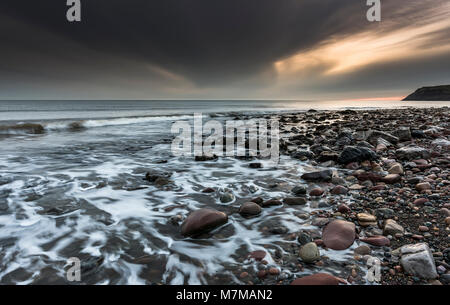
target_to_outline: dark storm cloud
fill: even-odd
[[[332,37],[345,37],[377,26],[366,21],[366,0],[162,0],[158,1],[144,0],[125,1],[113,0],[82,0],[82,23],[69,23],[66,19],[66,0],[27,1],[21,0],[3,0],[0,4],[0,38],[2,42],[0,68],[1,89],[9,88],[31,90],[50,86],[95,92],[101,90],[139,90],[147,86],[154,90],[156,96],[183,96],[183,87],[206,89],[236,88],[241,92],[248,88],[248,93],[268,86],[278,77],[273,65],[277,61],[302,51],[313,49],[319,44]],[[384,0],[386,25],[378,31],[389,31],[393,28],[407,27],[412,22],[421,22],[424,12],[433,4],[444,2],[440,0],[426,1],[409,1],[408,6],[402,1]],[[444,31],[436,35],[436,39],[448,39],[449,34]]]

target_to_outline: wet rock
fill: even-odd
[[[429,230],[430,229],[426,226],[419,226],[418,229],[420,232],[428,232]]]
[[[261,279],[265,278],[267,275],[267,271],[265,270],[259,270],[257,274],[258,278]]]
[[[399,163],[394,163],[388,170],[389,174],[393,174],[402,175],[404,174],[404,170],[401,164]]]
[[[291,154],[291,157],[295,159],[305,160],[307,159],[311,159],[315,156],[313,152],[306,150],[297,150],[297,151]]]
[[[389,219],[385,221],[384,232],[383,230],[384,235],[389,235],[404,234],[404,228],[400,225],[394,220],[393,219]]]
[[[307,192],[307,188],[304,186],[297,186],[295,187],[290,191],[294,194],[297,195],[305,195]]]
[[[426,159],[430,158],[431,154],[430,153],[427,149],[421,147],[415,146],[406,146],[396,150],[396,154],[399,159],[406,160],[422,159]]]
[[[338,208],[338,212],[343,213],[341,214],[346,214],[351,212],[351,209],[345,204],[341,204]]]
[[[269,231],[270,233],[275,234],[284,234],[288,233],[288,229],[286,227],[282,226],[276,226],[269,229]]]
[[[260,206],[256,203],[252,202],[249,202],[245,203],[240,207],[239,212],[242,216],[253,216],[258,215],[260,214],[262,210]]]
[[[383,177],[382,181],[387,184],[393,184],[401,182],[401,176],[398,174],[390,174],[384,177]]]
[[[362,245],[360,246],[356,248],[355,247],[354,253],[360,255],[364,256],[365,255],[369,255],[371,254],[371,250],[369,246],[365,245]]]
[[[174,215],[169,218],[169,222],[173,225],[178,226],[181,221],[183,220],[183,216],[181,215]]]
[[[334,152],[326,151],[322,151],[317,160],[319,162],[335,161],[339,158],[339,154]]]
[[[298,242],[302,245],[308,244],[308,243],[312,242],[311,235],[306,232],[300,232],[298,238],[297,237]]]
[[[349,185],[349,190],[360,191],[358,190],[362,190],[366,187],[358,184],[354,184],[350,186]]]
[[[304,197],[288,197],[290,198],[285,198],[283,199],[283,203],[289,205],[303,205],[307,204],[307,199]]]
[[[418,183],[416,186],[416,188],[417,190],[423,192],[421,191],[431,190],[431,188],[432,188],[430,183],[428,182],[421,182],[423,183]]]
[[[378,146],[382,145],[386,148],[392,147],[393,145],[393,144],[386,140],[382,138],[378,138],[376,142],[377,142],[377,149],[378,147]]]
[[[387,150],[389,148],[384,144],[381,143],[377,145],[375,150],[376,150],[377,153],[381,153]]]
[[[446,208],[442,208],[441,210],[440,208],[440,213],[443,215],[448,217],[449,215],[450,217],[450,210]]]
[[[269,267],[268,273],[271,275],[278,275],[280,274],[280,270],[279,269],[275,267],[271,267],[270,269]]]
[[[376,216],[370,214],[364,213],[359,213],[358,215],[357,213],[357,218],[360,225],[364,227],[371,226],[371,225],[376,226],[377,224],[376,220],[377,220]]]
[[[215,155],[211,156],[201,155],[203,156],[195,156],[195,161],[198,162],[202,162],[216,160],[218,159],[218,156]]]
[[[355,170],[359,168],[360,168],[360,166],[358,162],[353,162],[348,164],[344,167],[347,169],[351,170]]]
[[[248,255],[248,257],[257,261],[261,261],[265,258],[267,254],[266,251],[262,250],[255,250],[257,251],[250,252]]]
[[[377,218],[385,219],[389,219],[394,217],[395,213],[394,210],[387,208],[380,208],[375,211],[375,216],[376,214]]]
[[[336,176],[333,176],[331,182],[332,183],[336,185],[346,186],[347,184],[346,180],[344,178]]]
[[[148,171],[145,176],[145,180],[150,181],[148,182],[155,183],[155,185],[158,181],[159,179],[159,183],[162,183],[164,181],[170,181],[168,180],[171,176],[173,174],[168,172],[152,171]]]
[[[223,203],[227,203],[232,202],[235,198],[234,194],[233,194],[229,192],[225,192],[227,193],[223,193],[220,197],[220,201]]]
[[[315,274],[296,279],[292,283],[291,281],[291,285],[339,285],[340,281],[334,276],[328,274],[322,273],[318,273],[316,274]]]
[[[393,135],[397,137],[398,138],[400,142],[411,141],[412,137],[411,131],[409,127],[400,127],[393,132]]]
[[[185,220],[182,225],[181,230],[182,235],[187,236],[191,236],[210,231],[211,230],[226,223],[228,221],[228,217],[225,213],[210,209],[205,208],[192,212]]]
[[[355,226],[353,223],[341,220],[335,220],[327,225],[323,230],[322,239],[326,247],[330,248],[334,250],[344,250],[350,247],[353,243],[356,235],[355,230]]]
[[[416,206],[422,206],[429,201],[427,198],[419,198],[415,200],[414,200],[413,204]]]
[[[421,278],[428,279],[434,279],[438,277],[435,264],[434,259],[430,250],[427,244],[423,243],[415,244],[407,245],[403,246],[400,250],[401,254],[401,259],[400,261],[403,268],[407,273]]]
[[[367,160],[371,161],[373,160],[377,160],[378,158],[377,154],[373,151],[368,148],[364,147],[360,147],[348,146],[344,148],[344,149],[341,153],[337,161],[338,163],[342,164],[346,164],[354,162],[361,162]]]
[[[154,184],[158,186],[162,186],[170,184],[171,182],[168,178],[161,177],[157,178],[154,182]]]
[[[249,168],[254,169],[259,169],[263,167],[261,163],[257,162],[253,162],[255,163],[251,163],[249,164]]]
[[[313,263],[316,261],[320,260],[320,252],[315,242],[311,242],[302,246],[299,252],[299,255],[302,260],[307,263]]]
[[[446,139],[438,139],[434,140],[431,144],[431,145],[436,146],[446,147],[446,148],[450,147],[450,141],[449,141]]]
[[[414,138],[425,138],[426,136],[423,130],[419,130],[416,129],[412,130],[411,131],[411,137]]]
[[[104,261],[104,257],[90,257],[87,259],[85,259],[81,261],[81,262],[80,270],[82,275],[83,273],[86,277],[88,273],[89,274],[90,274],[96,270],[102,265]]]
[[[370,181],[374,183],[381,181],[384,178],[379,174],[371,172],[365,172],[361,170],[358,171],[354,173],[354,175],[359,181]]]
[[[399,139],[399,138],[390,134],[386,132],[381,131],[373,130],[369,135],[367,138],[367,141],[372,144],[376,143],[379,138],[381,138],[389,142],[394,144],[398,143]]]
[[[344,195],[348,193],[348,189],[346,187],[339,185],[335,186],[331,191],[331,194],[336,195]]]
[[[255,203],[261,206],[262,206],[262,205],[264,201],[261,197],[257,197],[250,200],[250,201]]]
[[[215,191],[215,189],[209,187],[204,189],[203,188],[202,193],[214,193]]]
[[[267,200],[268,201],[264,201],[262,204],[263,207],[267,207],[278,206],[282,205],[282,202],[278,200]]]
[[[417,176],[415,177],[411,177],[407,179],[407,183],[410,184],[414,184],[414,185],[421,182],[423,179],[423,177]]]
[[[376,148],[373,145],[365,141],[361,141],[357,143],[357,146],[369,148],[369,149],[373,150]]]
[[[312,220],[311,225],[315,226],[319,226],[320,227],[324,226],[330,222],[330,219],[322,217],[317,217]]]
[[[317,187],[317,188],[312,189],[309,194],[310,196],[317,197],[322,196],[324,194],[324,190],[321,188]]]
[[[390,240],[384,236],[372,236],[374,237],[360,238],[361,241],[369,244],[372,245],[381,247],[390,245]]]
[[[320,171],[308,173],[303,174],[301,177],[303,180],[310,181],[325,181],[323,182],[330,181],[331,179],[333,174],[331,170],[323,170],[325,171]]]

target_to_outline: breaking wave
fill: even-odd
[[[141,124],[149,122],[153,122],[173,120],[185,120],[193,117],[192,116],[186,115],[172,115],[170,116],[155,116],[133,117],[112,118],[102,119],[77,120],[75,121],[57,121],[34,123],[15,123],[7,125],[0,125],[0,134],[9,135],[42,134],[49,131],[79,131],[90,128],[137,124]]]

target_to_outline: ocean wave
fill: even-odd
[[[126,125],[138,124],[172,120],[185,120],[193,117],[190,115],[171,115],[169,116],[154,116],[132,117],[111,118],[70,121],[65,120],[63,121],[41,122],[37,123],[15,123],[7,125],[0,125],[0,134],[14,135],[35,134],[42,134],[49,131],[79,131],[91,128]]]

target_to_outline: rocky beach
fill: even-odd
[[[282,139],[281,150],[283,154],[306,164],[310,169],[298,178],[298,184],[288,190],[282,181],[269,185],[271,189],[284,189],[283,195],[273,198],[263,194],[254,198],[237,198],[242,203],[239,209],[231,210],[225,213],[209,209],[203,209],[192,212],[184,221],[181,227],[182,233],[189,235],[221,226],[234,214],[235,221],[240,221],[238,214],[246,218],[251,217],[264,224],[265,220],[260,214],[262,210],[293,207],[292,216],[297,217],[307,228],[294,232],[276,222],[262,226],[261,230],[267,234],[277,234],[281,240],[294,241],[283,245],[281,251],[268,244],[266,250],[255,251],[242,258],[243,263],[234,273],[244,284],[290,284],[294,285],[321,284],[367,284],[366,264],[374,257],[380,261],[381,279],[379,283],[385,285],[404,285],[421,284],[446,285],[450,283],[450,250],[449,246],[450,220],[450,183],[449,179],[450,149],[449,134],[450,112],[447,106],[442,108],[356,111],[309,111],[305,113],[275,115],[265,117],[279,120]],[[337,262],[323,252],[331,250],[336,254],[346,250],[353,246],[352,255],[345,261]],[[342,269],[338,277],[322,271],[332,266]],[[299,206],[310,206],[312,210],[308,214],[295,210]],[[248,166],[256,171],[264,167],[253,160]],[[248,261],[256,261],[257,269],[247,268]],[[310,275],[300,277],[292,275],[306,270]],[[207,188],[201,192],[214,194],[216,189]],[[227,198],[219,197],[223,202],[232,201]],[[239,116],[234,119],[248,119]]]
[[[1,140],[4,147],[0,160],[0,276],[1,283],[42,284],[68,284],[65,274],[68,257],[80,258],[83,284],[138,284],[341,285],[381,284],[386,285],[448,285],[450,281],[450,186],[449,182],[450,130],[450,109],[446,107],[424,108],[404,107],[388,109],[297,110],[253,112],[244,111],[210,114],[216,120],[246,120],[257,118],[279,121],[281,161],[275,165],[266,160],[252,157],[174,157],[169,150],[174,136],[168,132],[176,117],[81,121],[75,123],[82,128],[72,129],[73,122],[39,124],[38,133],[10,134]]]

